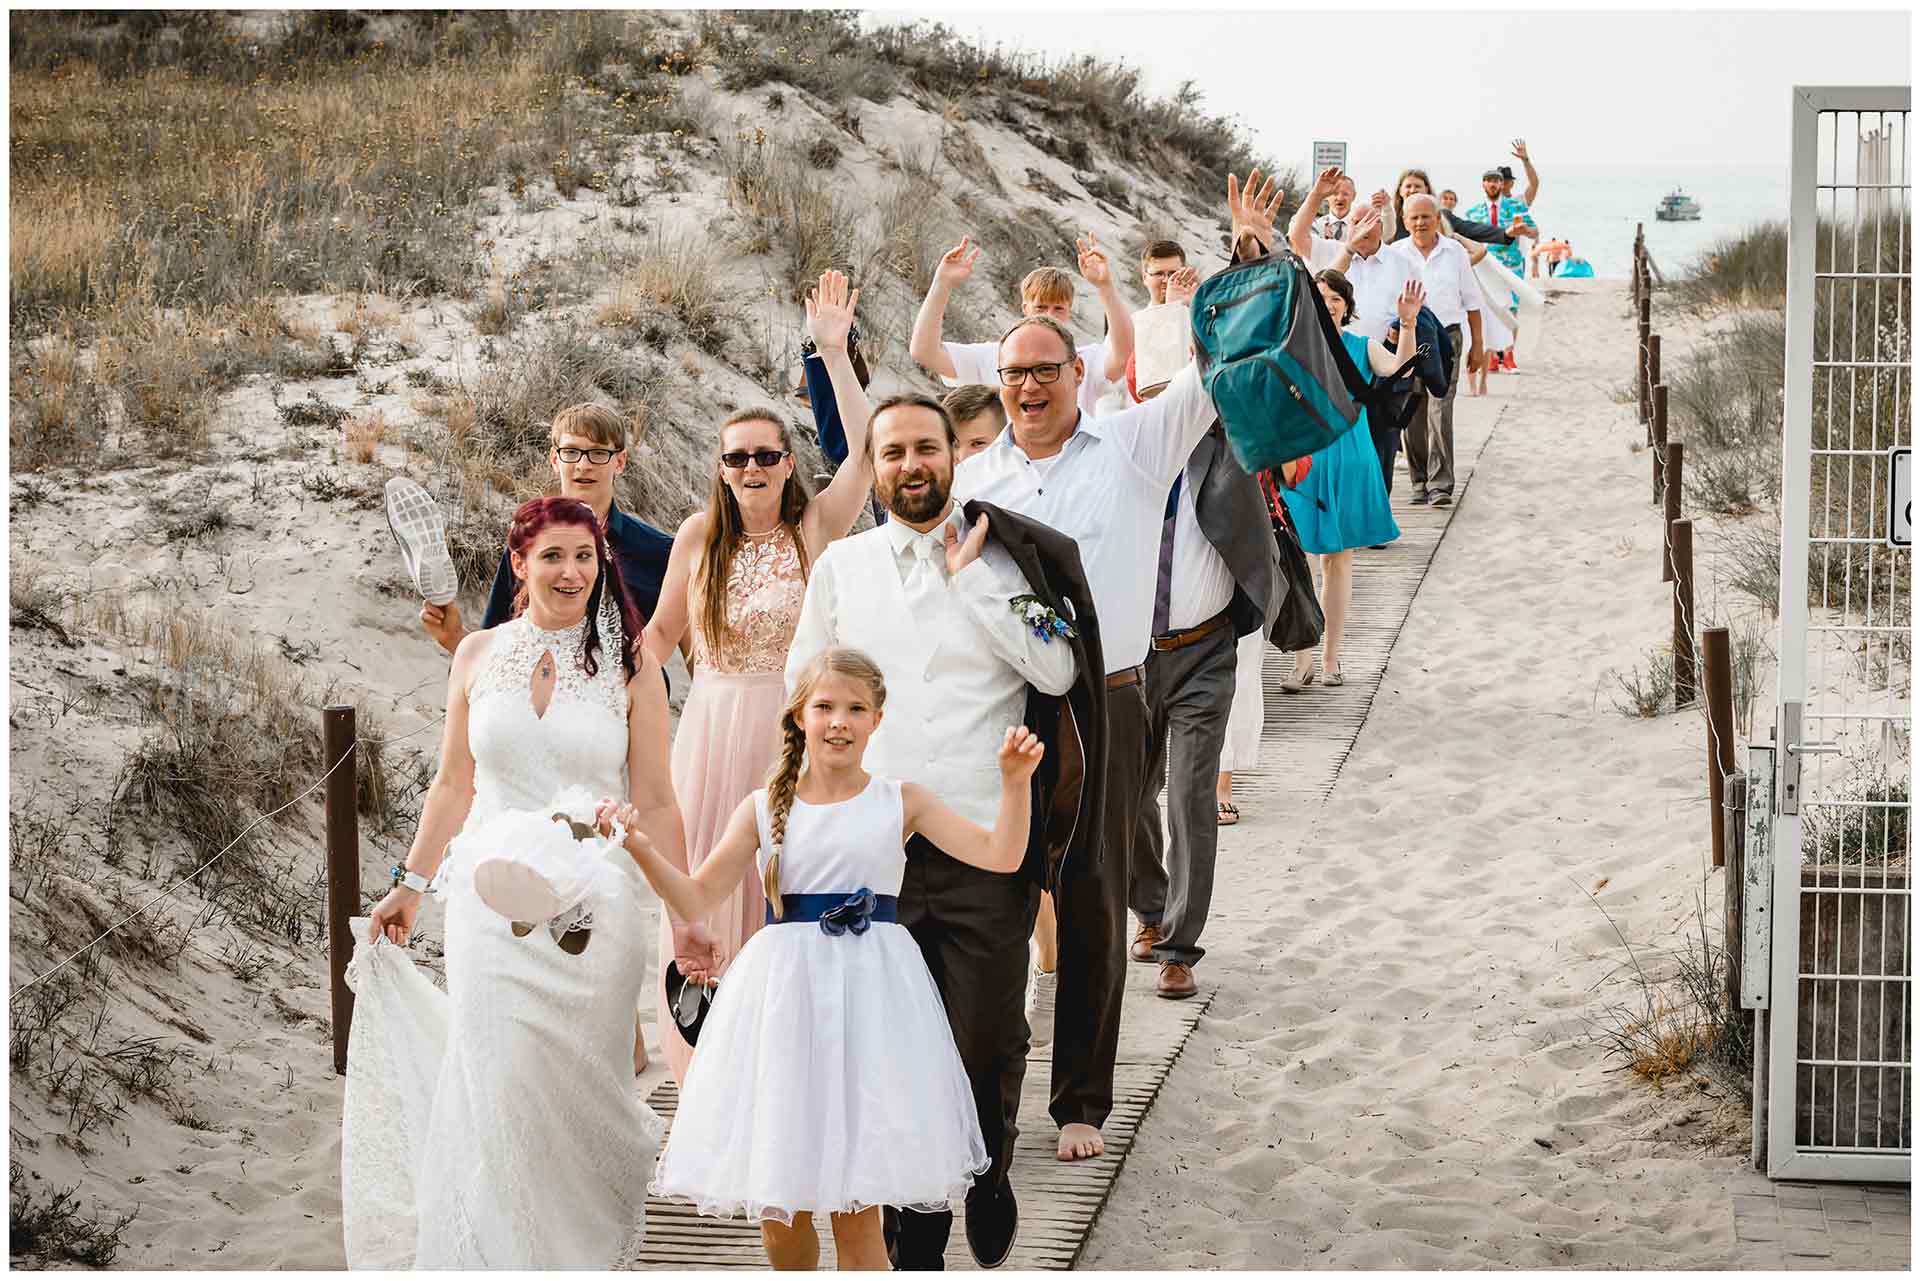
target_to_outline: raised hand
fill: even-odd
[[[944,542],[946,563],[949,577],[956,575],[967,565],[978,559],[984,546],[988,531],[988,518],[983,512],[969,530],[963,541],[950,523],[945,527]]]
[[[1174,272],[1168,279],[1167,298],[1168,303],[1183,304],[1190,303],[1200,281],[1198,269],[1191,266],[1185,266]]]
[[[1039,737],[1023,726],[1008,728],[998,755],[998,761],[1004,781],[1017,782],[1030,778],[1037,768],[1044,753],[1044,745]]]
[[[943,255],[935,268],[935,280],[951,289],[964,282],[971,274],[981,252],[979,247],[971,245],[970,237],[964,235],[962,241]]]
[[[1378,209],[1370,205],[1360,207],[1350,218],[1346,231],[1345,242],[1350,245],[1363,237],[1371,231],[1380,226],[1382,219]]]
[[[1511,154],[1525,164],[1529,158],[1525,139],[1517,138],[1512,140],[1512,147]]]
[[[1103,287],[1111,281],[1111,269],[1106,253],[1098,246],[1095,234],[1090,231],[1084,237],[1077,238],[1078,268],[1084,279],[1097,288]]]
[[[1402,325],[1413,325],[1417,320],[1419,312],[1425,302],[1426,294],[1423,283],[1415,279],[1409,279],[1396,299],[1396,311]]]
[[[1340,166],[1329,166],[1321,171],[1316,178],[1310,197],[1310,202],[1316,204],[1334,191],[1343,175]]]
[[[1259,168],[1249,171],[1245,187],[1241,187],[1235,175],[1229,173],[1227,197],[1233,240],[1237,247],[1242,235],[1251,235],[1263,248],[1274,245],[1274,223],[1286,193],[1271,174],[1265,176],[1264,183]]]
[[[860,292],[857,288],[849,291],[848,278],[838,271],[830,270],[821,274],[817,288],[808,292],[805,303],[807,329],[819,351],[846,351]]]
[[[1382,188],[1373,193],[1369,201],[1370,205],[1376,210],[1384,211],[1389,206],[1389,196],[1386,190]]]

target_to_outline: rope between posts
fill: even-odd
[[[384,739],[370,739],[356,736],[338,761],[316,780],[287,802],[260,816],[224,847],[197,867],[164,888],[144,904],[111,925],[98,936],[51,968],[29,980],[10,992],[9,1005],[25,992],[53,976],[84,955],[217,862],[265,822],[290,808],[319,788],[340,768],[355,757],[355,749],[363,742],[371,746],[383,746],[413,737],[441,723],[445,714],[408,733]]]

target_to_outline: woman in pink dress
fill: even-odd
[[[844,416],[849,455],[827,488],[814,499],[796,470],[789,427],[772,409],[748,408],[736,412],[721,426],[718,458],[708,505],[687,519],[677,531],[657,608],[645,631],[646,650],[662,664],[691,629],[693,680],[673,742],[671,770],[686,829],[687,872],[698,869],[742,799],[764,785],[780,751],[778,721],[787,701],[783,673],[812,563],[827,545],[848,533],[867,500],[872,474],[866,448],[866,415]],[[839,272],[827,272],[806,301],[808,328],[843,405],[866,403],[841,389],[859,386],[846,348],[858,295]],[[706,922],[718,952],[717,976],[764,920],[764,896],[755,878],[748,878]],[[656,983],[659,1036],[674,1080],[682,1083],[693,1051],[679,1035],[661,982]],[[660,969],[673,959],[673,943],[663,907]]]

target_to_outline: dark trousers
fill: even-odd
[[[1216,781],[1236,684],[1237,640],[1233,627],[1225,626],[1179,650],[1150,652],[1146,665],[1146,698],[1150,719],[1151,745],[1132,861],[1130,904],[1142,923],[1157,925],[1163,937],[1153,950],[1155,961],[1195,964],[1205,953],[1198,943],[1210,906],[1218,841]],[[1165,783],[1168,837],[1163,841],[1158,792]]]
[[[1395,458],[1401,447],[1401,429],[1393,426],[1415,393],[1409,392],[1396,396],[1378,411],[1368,410],[1368,423],[1373,445],[1379,460],[1386,490],[1391,495]]]
[[[1405,446],[1409,464],[1410,478],[1415,489],[1452,494],[1455,483],[1453,466],[1454,444],[1453,412],[1459,382],[1465,368],[1467,354],[1462,345],[1462,326],[1447,326],[1445,331],[1456,352],[1452,378],[1444,397],[1433,397],[1422,388],[1417,394],[1420,405],[1407,425]]]
[[[943,1000],[958,1051],[972,1086],[978,1119],[993,1166],[975,1185],[992,1189],[1007,1177],[1018,1131],[1016,1123],[1030,1040],[1023,1002],[1029,964],[1028,943],[1037,915],[1040,888],[1024,875],[987,872],[954,859],[917,834],[906,845],[907,862],[897,907],[899,924],[907,928],[918,945]],[[951,1227],[951,1212],[931,1214],[902,1210],[897,1244],[902,1269],[939,1269]]]
[[[1059,951],[1050,1114],[1059,1126],[1078,1123],[1100,1127],[1110,1113],[1127,963],[1124,927],[1132,853],[1150,749],[1149,715],[1142,685],[1135,684],[1106,692],[1108,744],[1102,803],[1105,849],[1097,867],[1085,858],[1069,857],[1062,866],[1056,899]]]

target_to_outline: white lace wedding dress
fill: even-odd
[[[546,808],[564,787],[586,787],[595,796],[627,796],[626,695],[616,633],[600,646],[597,675],[587,676],[579,660],[583,626],[545,633],[523,618],[501,625],[470,691],[469,741],[476,766],[472,811],[434,883],[446,901],[446,992],[441,992],[398,945],[360,941],[349,974],[356,996],[342,1129],[342,1203],[347,1262],[351,1268],[608,1268],[634,1247],[643,1228],[645,1187],[662,1126],[635,1093],[631,1066],[635,1008],[645,981],[644,911],[653,897],[628,859],[600,860],[585,902],[592,933],[579,956],[564,952],[544,924],[521,938],[472,889],[473,863],[510,852],[489,847],[503,813]],[[530,686],[536,665],[550,652],[559,670],[545,715],[534,711]]]

